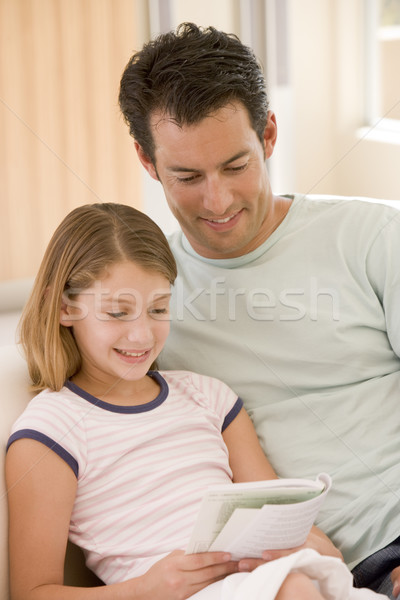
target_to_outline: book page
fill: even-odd
[[[290,526],[294,532],[292,537],[286,541],[286,547],[292,547],[300,544],[293,544],[302,537],[296,532],[303,514],[304,520],[308,525],[310,518],[315,519],[320,503],[316,503],[316,507],[311,516],[306,518],[307,511],[306,504],[313,500],[323,499],[331,485],[330,477],[326,474],[320,474],[316,480],[284,479],[216,486],[208,491],[203,499],[186,553],[204,552],[209,550],[212,544],[237,509],[257,509],[253,518],[259,518],[260,509],[265,505],[263,512],[262,523],[253,527],[251,544],[256,544],[255,531],[263,524],[263,535],[266,529],[276,532],[276,528],[271,527],[265,514],[266,508],[275,509],[272,520],[276,519],[284,506],[289,508],[287,517],[282,517],[279,526],[282,530],[280,540],[274,543],[282,544],[284,536],[282,531],[286,530],[287,518],[291,512],[290,507],[295,507]],[[253,526],[247,522],[247,528],[243,530],[245,523],[240,519],[249,518],[251,513],[238,514],[228,528],[235,531],[237,536]],[[262,546],[262,550],[268,549],[263,536]],[[302,524],[301,535],[307,527]],[[312,520],[305,535],[307,535],[313,521]]]
[[[221,550],[231,553],[234,561],[246,557],[261,557],[263,551],[270,549],[284,549],[297,547],[304,543],[313,524],[321,504],[325,500],[326,491],[324,493],[313,499],[301,503],[265,505],[260,509],[250,509],[251,512],[246,515],[240,515],[241,509],[236,509],[226,525],[208,550],[213,551]]]

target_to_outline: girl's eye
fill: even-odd
[[[167,314],[168,310],[165,308],[160,308],[158,309],[152,309],[151,312],[153,314]]]
[[[124,317],[128,314],[125,312],[120,312],[116,313],[108,312],[107,315],[112,318],[119,319]]]
[[[162,320],[169,319],[169,309],[167,308],[152,308],[154,309],[150,309],[149,313],[150,317],[157,320],[158,319]]]

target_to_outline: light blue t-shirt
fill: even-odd
[[[179,276],[174,288],[172,311],[172,331],[159,361],[163,369],[187,369],[214,376],[226,382],[242,399],[252,418],[267,456],[280,476],[314,478],[319,472],[326,471],[332,476],[333,486],[320,513],[317,523],[341,550],[350,568],[400,535],[400,212],[384,205],[346,199],[313,200],[296,194],[285,220],[260,247],[247,255],[234,259],[211,260],[197,255],[180,231],[172,234],[170,242],[178,264]]]

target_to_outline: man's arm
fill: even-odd
[[[260,446],[256,432],[249,416],[243,407],[239,414],[225,430],[222,436],[228,448],[234,482],[256,481],[277,478],[276,474]],[[304,544],[299,547],[283,550],[265,550],[262,559],[242,559],[239,563],[239,571],[250,571],[267,561],[273,560],[305,548],[312,548],[324,555],[334,556],[343,560],[341,552],[319,528],[313,526]]]

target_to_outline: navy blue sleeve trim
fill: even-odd
[[[53,451],[71,467],[76,477],[78,477],[79,468],[77,460],[66,450],[56,442],[49,437],[35,430],[29,429],[22,429],[11,435],[8,441],[6,450],[8,450],[12,443],[20,439],[32,439],[40,442]]]
[[[226,416],[223,423],[222,428],[222,432],[227,428],[230,423],[234,420],[239,413],[243,406],[243,402],[239,396],[237,400],[232,408]]]

